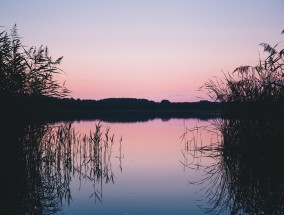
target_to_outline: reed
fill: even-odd
[[[284,162],[282,154],[284,150],[283,146],[284,134],[284,127],[280,120],[260,120],[226,119],[224,120],[214,121],[212,125],[208,127],[199,128],[199,133],[192,133],[192,128],[186,135],[188,140],[192,140],[196,135],[199,135],[203,132],[212,132],[213,135],[217,130],[216,137],[208,144],[203,144],[199,141],[192,145],[183,153],[193,160],[187,166],[194,169],[197,166],[204,175],[203,180],[191,183],[195,184],[202,185],[206,203],[209,207],[202,209],[209,214],[246,214],[250,215],[265,214],[284,214],[284,208],[283,204],[284,198]],[[197,154],[203,158],[210,158],[211,163],[202,166],[203,161],[191,156]]]
[[[255,66],[240,66],[230,73],[224,74],[223,78],[217,78],[207,81],[201,89],[205,89],[212,100],[228,104],[233,103],[233,106],[226,106],[236,110],[236,104],[241,104],[248,106],[252,104],[258,105],[253,107],[254,112],[258,108],[264,107],[269,108],[275,104],[278,105],[283,104],[284,100],[284,49],[278,50],[280,43],[276,44],[274,47],[266,43],[261,43],[265,54],[268,54],[263,58],[259,57],[259,63]]]
[[[8,97],[18,97],[29,96],[36,97],[40,96],[59,97],[64,97],[69,94],[70,91],[65,87],[65,83],[61,83],[57,80],[54,77],[62,72],[59,67],[63,57],[59,57],[54,61],[50,55],[47,47],[41,46],[39,48],[33,47],[28,48],[22,43],[21,38],[18,34],[18,30],[16,25],[14,25],[10,32],[6,30],[0,32],[0,96],[2,99]]]
[[[72,199],[72,194],[70,188],[70,184],[73,177],[78,178],[80,181],[85,180],[93,183],[94,192],[89,194],[96,201],[102,202],[103,183],[114,183],[114,174],[112,168],[113,146],[116,142],[114,136],[110,134],[110,129],[103,130],[101,123],[95,125],[95,130],[87,134],[81,134],[76,132],[74,128],[70,124],[31,126],[26,127],[25,134],[20,138],[21,148],[22,177],[21,196],[17,207],[17,211],[24,214],[52,214],[60,212],[62,206],[65,202],[69,204]]]

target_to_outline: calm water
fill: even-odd
[[[11,126],[14,130],[14,136],[7,132],[3,133],[2,138],[6,143],[3,147],[2,162],[4,166],[0,174],[4,197],[0,209],[11,210],[11,214],[98,214],[103,215],[150,214],[198,214],[247,214],[251,215],[266,214],[284,214],[284,126],[281,120],[261,119],[248,120],[242,119],[218,119],[207,121],[203,121],[195,119],[173,119],[166,121],[157,119],[148,122],[132,123],[115,123],[92,121],[84,121],[69,123],[27,125]]]
[[[202,197],[201,186],[191,184],[187,181],[198,181],[203,177],[201,172],[183,166],[185,158],[183,152],[185,146],[184,141],[180,138],[184,131],[186,126],[193,126],[207,123],[196,120],[171,120],[167,121],[157,120],[140,123],[103,123],[104,127],[110,127],[111,131],[119,141],[122,136],[122,145],[121,147],[122,159],[119,159],[120,155],[119,146],[118,142],[114,145],[111,163],[114,176],[114,183],[102,183],[102,197],[101,202],[94,198],[89,198],[93,192],[92,183],[86,180],[79,181],[77,177],[72,180],[71,187],[72,200],[69,206],[64,204],[63,211],[66,214],[119,214],[124,215],[129,214],[181,214],[204,214],[198,206]],[[94,125],[99,122],[92,121],[90,122],[75,122],[73,125],[77,131],[84,133],[94,129]]]

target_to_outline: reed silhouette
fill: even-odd
[[[70,185],[72,178],[77,178],[79,181],[84,180],[90,181],[93,185],[94,191],[89,195],[96,201],[102,202],[103,184],[110,183],[114,183],[114,174],[112,170],[112,148],[115,143],[114,136],[110,134],[109,128],[102,132],[102,124],[97,124],[94,131],[84,135],[77,133],[71,124],[48,125],[36,124],[31,125],[26,125],[20,128],[20,133],[14,133],[15,138],[8,134],[4,140],[6,146],[4,146],[4,150],[7,155],[3,155],[2,162],[8,162],[9,166],[5,167],[0,175],[2,183],[6,186],[2,194],[1,210],[5,211],[9,211],[13,214],[54,214],[59,213],[62,209],[62,205],[70,204],[72,200],[72,195]],[[122,157],[120,152],[120,169],[122,169]],[[121,150],[121,141],[119,149]]]
[[[51,97],[62,98],[68,95],[70,92],[65,86],[65,82],[61,83],[54,77],[62,73],[62,71],[59,67],[63,57],[53,60],[49,53],[48,47],[40,46],[39,48],[33,47],[27,48],[22,42],[22,38],[19,36],[16,24],[10,31],[4,30],[0,32],[0,86],[1,114],[8,114],[12,115],[16,113],[31,111],[32,112],[37,109],[41,109],[45,106],[43,97]]]
[[[284,148],[283,142],[284,138],[284,127],[281,121],[262,119],[249,120],[247,119],[226,119],[215,121],[212,126],[199,128],[188,130],[187,135],[186,147],[183,154],[187,161],[190,159],[190,162],[182,162],[187,167],[198,169],[205,174],[203,180],[190,183],[202,185],[203,190],[208,207],[201,206],[203,210],[209,214],[246,214],[250,215],[269,214],[284,214],[284,160],[283,156]],[[202,132],[211,132],[214,137],[209,145],[202,142]],[[203,166],[201,159],[210,158],[212,163]],[[197,139],[198,135],[201,139]]]
[[[48,51],[47,47],[40,46],[39,48],[34,47],[28,48],[22,44],[21,38],[18,34],[18,30],[15,24],[10,33],[5,30],[0,33],[0,97],[11,96],[40,96],[63,97],[69,93],[65,86],[54,79],[54,75],[60,73],[61,71],[58,66],[62,62],[63,56],[53,61]]]
[[[241,66],[237,68],[231,73],[225,74],[223,78],[212,79],[206,82],[202,88],[207,91],[212,100],[224,103],[226,103],[227,110],[236,112],[237,110],[254,112],[259,110],[268,111],[266,110],[274,111],[277,106],[283,110],[284,98],[284,49],[277,50],[280,43],[273,46],[266,43],[259,44],[264,48],[264,53],[268,55],[263,60],[260,56],[257,66]],[[252,109],[247,109],[249,107]]]

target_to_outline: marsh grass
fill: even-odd
[[[63,58],[63,56],[53,60],[49,53],[48,47],[40,46],[39,48],[33,47],[26,47],[22,42],[22,38],[19,36],[17,26],[15,25],[10,31],[4,30],[0,31],[0,98],[3,100],[12,97],[39,97],[43,96],[54,97],[64,97],[69,94],[70,91],[65,87],[65,82],[61,83],[56,79],[56,75],[59,75],[62,71],[59,66]]]
[[[254,66],[242,66],[238,67],[232,72],[224,73],[223,78],[217,78],[208,80],[201,89],[205,89],[212,100],[224,103],[228,104],[227,105],[225,110],[235,111],[235,112],[243,106],[246,107],[239,110],[246,112],[248,107],[252,107],[251,113],[260,110],[268,110],[273,111],[278,107],[283,108],[284,98],[284,49],[278,48],[283,44],[279,43],[274,46],[272,46],[266,43],[261,43],[260,46],[262,46],[266,57],[259,57],[259,62]]]
[[[188,129],[188,132],[184,135],[187,145],[182,155],[189,161],[185,167],[196,169],[203,175],[203,179],[199,181],[190,181],[191,184],[202,186],[201,192],[204,196],[204,200],[208,206],[201,205],[201,207],[207,214],[246,214],[250,215],[269,214],[284,214],[284,161],[283,154],[284,128],[281,121],[269,120],[253,120],[227,119],[223,120],[213,121],[211,126]],[[206,144],[200,139],[197,140],[197,136],[201,136],[208,132],[212,134],[216,133],[216,137],[210,140]],[[209,159],[211,162],[204,162],[204,159]]]
[[[93,183],[93,191],[89,196],[96,202],[102,202],[103,184],[110,183],[114,183],[114,174],[112,169],[113,147],[116,142],[114,136],[110,134],[110,129],[106,128],[104,132],[102,126],[99,122],[96,126],[94,131],[87,134],[78,134],[70,124],[31,126],[27,127],[24,135],[20,140],[22,147],[22,171],[24,175],[22,178],[23,188],[18,206],[18,212],[25,214],[54,214],[60,212],[63,204],[69,204],[72,199],[72,194],[70,188],[70,184],[73,178],[78,178],[80,182],[84,180]],[[121,157],[122,158],[120,150],[120,167],[122,171]],[[121,151],[121,139],[118,144]]]

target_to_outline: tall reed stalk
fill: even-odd
[[[277,50],[281,43],[276,44],[274,47],[266,43],[259,44],[264,48],[264,53],[268,55],[263,59],[259,58],[259,61],[256,66],[241,66],[237,68],[232,72],[227,74],[224,73],[224,77],[220,78],[212,79],[206,82],[202,88],[207,91],[212,100],[227,103],[241,103],[245,104],[252,103],[264,104],[266,103],[270,104],[282,102],[284,101],[284,49]]]
[[[102,201],[103,184],[108,183],[114,183],[114,175],[111,162],[113,157],[112,153],[115,142],[114,136],[110,134],[108,127],[104,132],[100,123],[95,126],[95,131],[88,134],[78,134],[70,124],[65,124],[50,126],[46,125],[42,126],[30,126],[26,128],[25,134],[20,140],[22,147],[22,160],[24,176],[22,177],[24,190],[21,201],[18,205],[18,211],[30,214],[51,214],[58,213],[65,201],[69,204],[72,199],[72,194],[70,188],[70,184],[73,177],[78,178],[80,181],[85,180],[90,181],[93,185],[94,191],[89,195],[96,201]]]
[[[283,157],[284,147],[283,143],[284,137],[284,128],[281,120],[261,119],[254,120],[236,119],[215,120],[211,126],[189,129],[185,134],[186,146],[183,154],[188,161],[186,167],[197,169],[204,175],[203,179],[192,184],[202,185],[206,204],[202,207],[208,214],[237,214],[248,215],[271,214],[284,214],[284,161]],[[213,135],[209,143],[202,142],[202,135],[209,132]]]
[[[39,48],[33,47],[28,48],[22,43],[21,38],[18,34],[18,30],[15,24],[11,31],[3,30],[0,34],[0,98],[13,97],[33,96],[34,97],[42,96],[59,97],[64,97],[69,94],[70,91],[65,87],[65,83],[61,83],[54,77],[62,72],[59,66],[63,58],[63,57],[53,60],[50,55],[47,47],[41,46]]]

